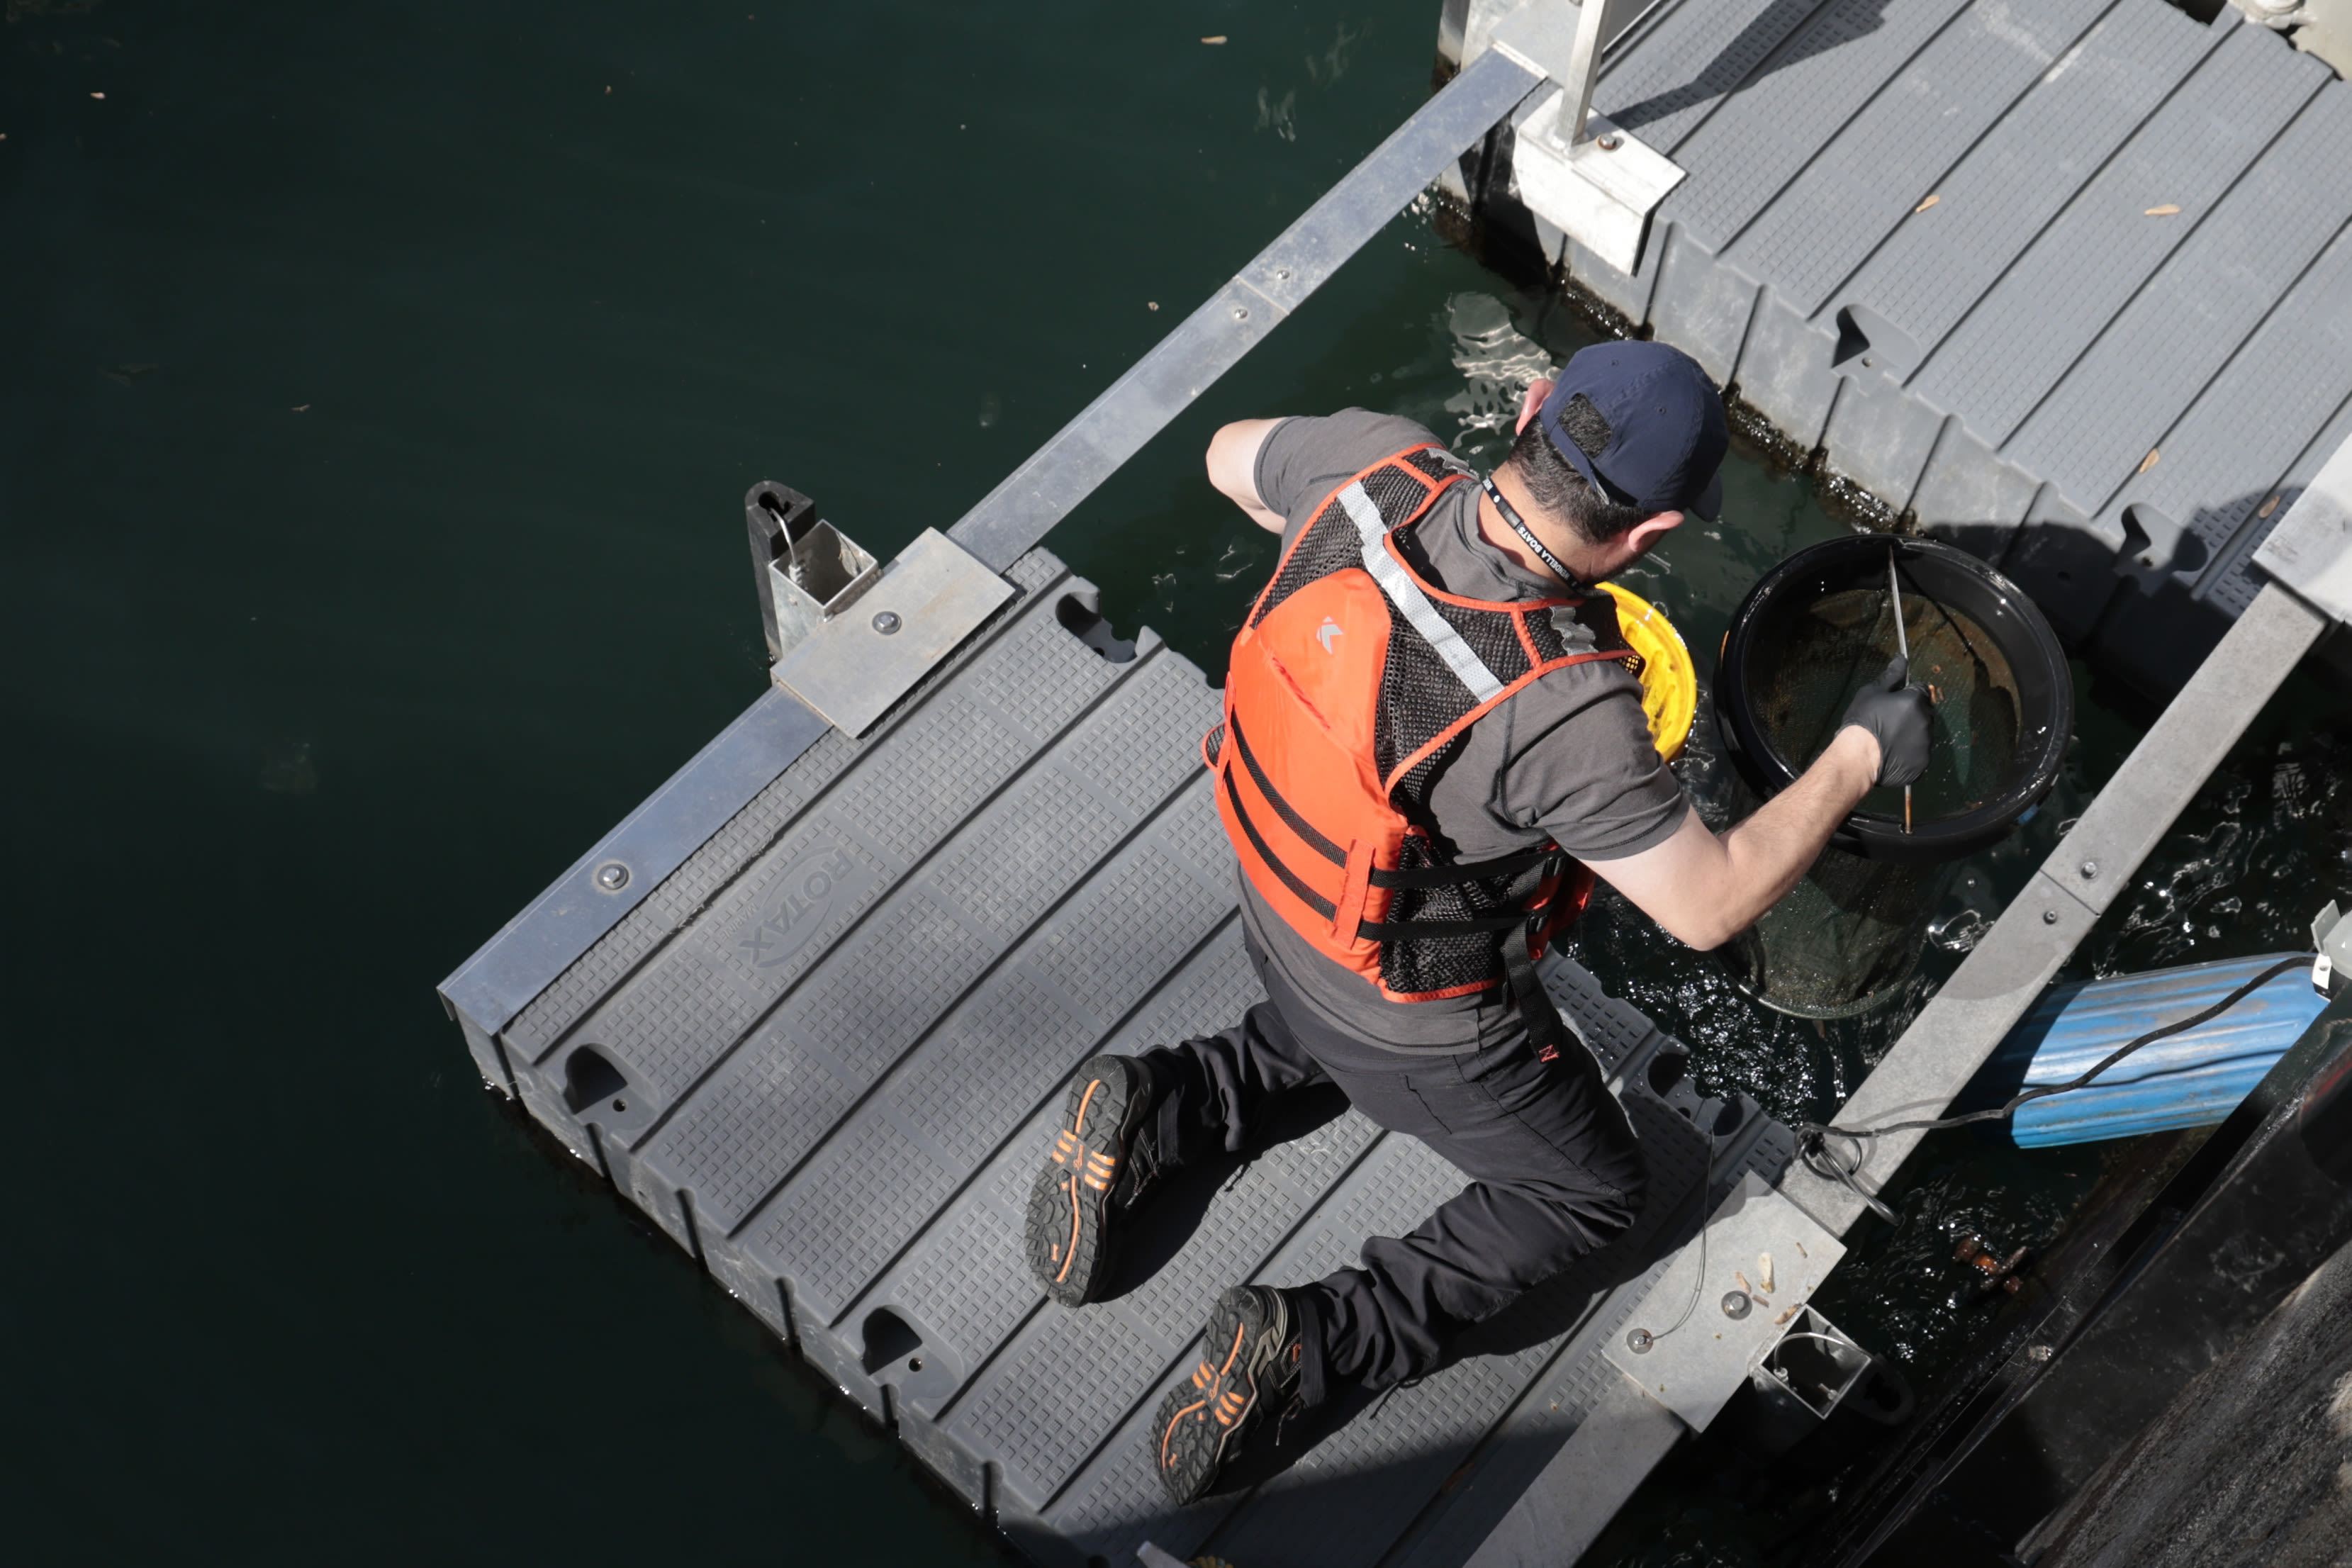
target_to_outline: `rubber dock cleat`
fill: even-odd
[[[1267,1287],[1244,1285],[1227,1289],[1218,1301],[1204,1332],[1201,1357],[1190,1379],[1163,1398],[1155,1421],[1157,1468],[1162,1487],[1176,1505],[1191,1503],[1212,1489],[1234,1445],[1254,1425],[1268,1399],[1297,1388],[1302,1348],[1298,1321],[1285,1292]]]
[[[1034,1182],[1025,1222],[1025,1247],[1032,1270],[1055,1300],[1073,1308],[1097,1300],[1116,1262],[1116,1222],[1150,1184],[1155,1167],[1145,1126],[1160,1097],[1143,1062],[1120,1056],[1097,1056],[1082,1064],[1069,1089],[1063,1125],[1058,1128],[1047,1161]]]

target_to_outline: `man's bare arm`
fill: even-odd
[[[1745,929],[1796,883],[1821,853],[1832,832],[1874,785],[1881,767],[1879,742],[1867,729],[1851,724],[1840,731],[1828,749],[1801,776],[1752,816],[1720,836],[1709,831],[1694,809],[1668,840],[1632,856],[1593,862],[1593,869],[1672,935],[1696,949],[1712,949]]]
[[[1259,526],[1279,535],[1286,524],[1284,517],[1267,507],[1255,489],[1255,466],[1265,439],[1281,419],[1243,420],[1222,426],[1212,438],[1205,461],[1211,483],[1244,510]]]

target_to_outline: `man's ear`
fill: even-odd
[[[1525,429],[1537,416],[1556,384],[1553,379],[1544,378],[1532,382],[1524,394],[1515,426],[1515,434]]]
[[[1655,513],[1628,531],[1621,539],[1638,555],[1645,552],[1663,541],[1664,537],[1684,521],[1685,514],[1678,510]]]

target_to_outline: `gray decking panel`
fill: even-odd
[[[2069,639],[2152,691],[2170,690],[2261,584],[2248,558],[2270,521],[2256,511],[2335,420],[2343,402],[2335,242],[2352,213],[2351,87],[2228,7],[2205,25],[2160,0],[2063,0],[2026,9],[1991,0],[1681,0],[1639,29],[1607,65],[1595,101],[1688,171],[1660,211],[1640,273],[1627,278],[1554,234],[1579,280],[1661,339],[1685,348],[1777,426],[1886,504],[2012,568]],[[2137,549],[2122,509],[2148,506],[2163,535]],[[1863,327],[1870,346],[1841,359],[1841,327]],[[2274,366],[2282,395],[2262,390]]]
[[[2011,437],[2092,343],[2196,230],[2189,226],[2220,203],[2317,87],[2326,68],[2310,60],[2294,91],[2278,91],[2284,51],[2265,29],[2240,26],[2094,177],[1928,358],[1911,384],[1916,394],[1931,405],[1958,413],[1979,438],[1998,448]],[[2147,208],[2179,205],[2179,218],[2150,218]],[[2232,106],[2226,118],[2212,113],[2216,101]]]
[[[1819,5],[1822,0],[1718,0],[1710,4],[1685,4],[1672,7],[1608,65],[1595,95],[1596,105],[1623,128],[1671,157],[1692,131],[1712,114]]]
[[[1060,1035],[1090,1038],[1086,985],[1069,972],[1073,949],[1108,965],[1117,955],[1071,935],[1069,913],[1057,914],[1042,939],[1028,934],[1042,916],[1118,850],[1117,883],[1154,882],[1125,923],[1139,953],[1159,958],[1170,940],[1189,945],[1223,901],[1213,875],[1170,859],[1152,838],[1119,847],[1162,803],[1116,800],[1082,764],[1105,742],[1136,746],[1135,779],[1171,791],[1182,777],[1168,759],[1182,757],[1181,731],[1196,715],[1162,700],[1173,687],[1199,689],[1197,670],[1168,655],[1129,680],[1059,744],[1030,761],[1023,774],[882,899],[868,920],[832,947],[719,1068],[640,1150],[640,1158],[671,1168],[715,1228],[735,1234],[815,1140],[785,1136],[763,1142],[754,1161],[740,1134],[812,1099],[812,1072],[826,1072],[847,1096],[861,1097],[919,1040],[929,1055],[950,1057],[1002,1022],[993,992],[1017,990],[1042,1044]],[[937,1129],[937,1095],[922,1073],[894,1085],[894,1107],[921,1145],[950,1154]],[[1013,946],[1044,946],[1007,971],[992,973]],[[1105,984],[1131,982],[1132,961],[1103,976]],[[1081,916],[1101,897],[1079,895]]]
[[[1196,852],[1208,820],[1203,784],[1195,784],[1159,831],[1147,831],[1078,887],[1066,906],[945,1020],[832,1138],[828,1147],[730,1235],[736,1248],[792,1282],[811,1316],[828,1321],[847,1306],[1034,1107],[1057,1089],[1158,975],[1177,965],[1222,918],[1232,898],[1224,879]],[[756,1160],[762,1176],[798,1152],[755,1152],[739,1121],[705,1130],[708,1170]],[[867,972],[867,987],[890,968]]]
[[[1162,1260],[1110,1301],[1075,1313],[1046,1303],[1023,1261],[1023,1211],[1069,1071],[1086,1056],[1229,1026],[1262,994],[1239,940],[1230,860],[1195,748],[1218,702],[1195,668],[1142,633],[1136,659],[1112,667],[1059,626],[1054,604],[1087,588],[1040,551],[1014,568],[1023,599],[874,738],[814,745],[516,1018],[505,1045],[530,1107],[771,1325],[1042,1561],[1126,1558],[1141,1539],[1297,1564],[1372,1564],[1412,1542],[1415,1562],[1460,1562],[1510,1500],[1499,1479],[1465,1489],[1493,1463],[1523,1479],[1542,1468],[1600,1384],[1587,1352],[1660,1267],[1612,1288],[1600,1262],[1485,1330],[1483,1350],[1339,1426],[1263,1489],[1171,1512],[1154,1480],[1146,1426],[1161,1393],[1188,1374],[1199,1327],[1219,1289],[1244,1278],[1296,1284],[1350,1262],[1367,1236],[1409,1231],[1464,1180],[1419,1142],[1381,1132],[1349,1110],[1227,1170],[1203,1165],[1171,1184]],[[1572,964],[1553,961],[1546,980],[1622,1089],[1654,1168],[1642,1236],[1662,1247],[1697,1215],[1707,1124],[1719,1116],[1685,1080],[1656,1095],[1640,1066],[1670,1042]],[[1745,1103],[1730,1111],[1715,1194],[1781,1131]],[[563,1101],[567,1062],[592,1046],[627,1078],[626,1089],[575,1110]]]
[[[2021,423],[2004,455],[2053,484],[2079,509],[2095,514],[2121,489],[2219,371],[2263,322],[2352,213],[2352,95],[2330,94],[2311,102],[2207,215],[2185,208],[2178,219],[2137,218],[2140,229],[2155,229],[2168,222],[2194,223],[2170,260],[2105,327],[2070,373],[2063,387]],[[2244,441],[2276,416],[2267,398],[2204,411],[2223,440]]]
[[[2070,200],[2230,31],[2228,25],[2205,28],[2162,3],[2119,0],[2075,47],[2061,58],[1942,179],[1906,205],[1896,231],[1842,293],[1892,322],[1926,353],[1942,342]],[[1909,210],[1928,193],[1939,195],[1937,205],[1922,214]]]
[[[730,882],[852,763],[874,751],[913,715],[929,713],[920,693],[906,712],[858,742],[829,729],[592,948],[520,1012],[502,1033],[510,1053],[525,1062],[541,1062],[584,1015]],[[1055,559],[1039,552],[1006,573],[1025,595],[927,685],[932,689],[975,658],[992,651],[1005,626],[1034,620],[1046,590],[1067,575]],[[1098,689],[1098,676],[1082,689]]]
[[[1940,193],[1944,177],[2108,8],[2115,0],[2052,0],[1993,13],[1966,5],[1817,151],[1775,200],[1765,191],[1748,194],[1750,206],[1763,205],[1723,253],[1755,277],[1770,277],[1782,302],[1802,317],[1811,317],[1928,195]]]
[[[1671,154],[1688,173],[1661,208],[1660,217],[1677,225],[1711,251],[1719,253],[1788,188],[1901,68],[1958,14],[1967,0],[1829,0],[1794,31],[1739,95],[1735,107],[1715,115],[1674,148]],[[1887,127],[1900,136],[1909,122],[1899,118]]]
[[[1956,413],[1907,384],[1955,333],[2115,154],[2231,34],[2231,23],[2203,28],[2159,0],[2121,0],[2075,48],[2059,59],[1956,167],[1937,183],[1937,204],[1925,212],[1906,211],[1882,247],[1814,318],[1833,341],[1838,310],[1866,310],[1891,328],[1863,363],[1843,363],[1837,405],[1821,437],[1832,466],[1896,508],[1913,505],[1945,413]],[[1993,524],[1996,554],[2024,515],[2035,485],[2003,486],[1975,476],[1976,492],[1952,503],[1970,522]]]
[[[1927,235],[1933,226],[1905,226],[1929,195],[1940,206],[1958,166],[2031,93],[2053,64],[2108,14],[2116,0],[2053,0],[2046,5],[1990,14],[1972,5],[1963,10],[1849,122],[1724,251],[1723,262],[1747,279],[1770,278],[1774,288],[1760,300],[1739,368],[1744,395],[1805,447],[1819,443],[1842,382],[1837,297],[1841,289],[1899,236]],[[1849,362],[1843,371],[1912,369],[1917,359],[1882,334],[1867,367]]]

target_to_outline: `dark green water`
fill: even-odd
[[[0,1337],[10,1420],[0,1488],[16,1561],[463,1561],[990,1562],[996,1550],[675,1252],[486,1096],[431,986],[758,692],[761,658],[737,508],[751,480],[783,479],[880,555],[952,520],[1425,97],[1436,16],[1429,1],[1179,8],[520,5],[488,11],[9,0],[0,37],[0,544],[12,859],[7,1056],[20,1090]],[[1206,489],[1197,453],[1223,418],[1364,402],[1493,444],[1507,382],[1581,341],[1567,314],[1517,298],[1410,213],[1318,299],[1054,537],[1124,627],[1149,621],[1212,672],[1271,545]],[[2250,893],[2288,855],[2344,884],[2319,829],[2341,785],[2250,750],[2240,795],[2217,794],[2099,952],[2129,965],[2266,947],[2284,915]],[[1748,1009],[1707,967],[1604,909],[1585,935],[1588,958],[1699,1048],[1706,1073],[1788,1111],[1833,1103],[1893,1024],[1800,1027]],[[1706,654],[1748,581],[1790,549],[1835,531],[1806,484],[1748,463],[1733,477],[1731,522],[1677,542],[1634,577]],[[2017,1155],[1991,1177],[1960,1157],[1922,1176],[1921,1235],[1970,1204],[2003,1215],[2061,1208],[2074,1165]],[[1928,1343],[1939,1277],[1899,1228],[1857,1287]],[[2129,723],[2094,711],[2068,815],[2129,741]],[[1988,911],[2040,849],[1999,853],[1970,896]]]

